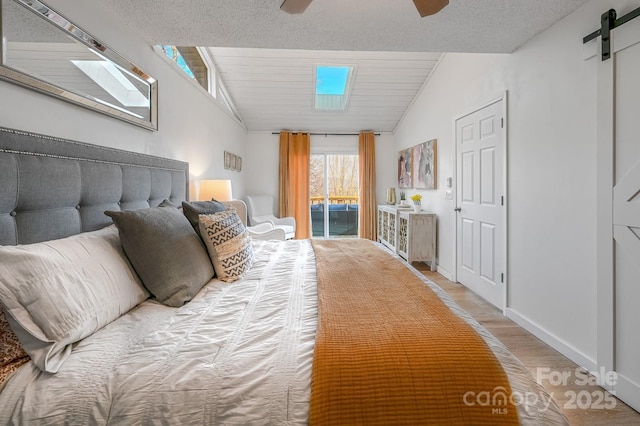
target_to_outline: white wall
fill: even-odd
[[[245,169],[246,181],[246,195],[271,195],[277,200],[278,196],[279,152],[279,135],[274,135],[264,132],[249,132],[247,136],[246,160],[243,165]]]
[[[249,132],[247,139],[246,182],[246,194],[269,194],[278,197],[279,135],[261,132]],[[394,157],[394,138],[392,134],[384,133],[375,137],[376,145],[376,190],[379,203],[384,203],[386,188],[394,185],[395,179],[395,170],[387,165],[388,159]],[[358,153],[358,136],[323,136],[311,135],[311,142],[312,150],[320,148],[335,152],[342,151],[346,149]]]
[[[455,179],[454,166],[455,162],[454,117],[461,115],[504,93],[505,85],[503,70],[510,55],[484,54],[447,54],[443,58],[411,108],[407,112],[395,133],[396,151],[407,148],[432,139],[437,139],[437,190],[423,190],[409,189],[405,190],[407,198],[416,193],[423,194],[423,209],[434,212],[438,215],[438,270],[449,278],[455,266],[454,261],[455,243],[454,239],[455,219],[453,213],[454,201],[445,199],[446,180],[449,176]],[[389,159],[387,167],[396,167],[397,152],[394,157]]]
[[[217,105],[206,93],[177,72],[172,65],[156,54],[151,47],[129,28],[121,24],[102,2],[94,0],[50,0],[48,4],[158,80],[159,98],[159,131],[152,132],[78,106],[0,80],[0,126],[29,131],[127,150],[172,158],[189,162],[192,182],[191,198],[195,199],[197,183],[201,178],[232,178],[234,195],[244,195],[244,174],[223,169],[223,150],[245,157],[246,130]]]
[[[446,272],[454,269],[455,226],[454,203],[444,199],[445,177],[454,176],[454,118],[466,113],[508,91],[508,281],[508,315],[580,364],[592,367],[596,365],[596,195],[595,190],[596,140],[596,59],[585,61],[582,56],[582,37],[599,27],[600,15],[611,7],[616,8],[619,16],[638,6],[637,0],[592,0],[572,14],[533,39],[510,55],[447,54],[395,132],[396,151],[433,138],[438,138],[438,190],[423,192],[427,205],[439,214],[438,243],[439,267]],[[395,160],[390,159],[386,167],[395,167]]]
[[[384,204],[386,200],[386,190],[390,187],[395,187],[397,184],[397,172],[395,160],[396,156],[395,141],[394,135],[390,134],[382,134],[376,137],[376,191],[378,204]],[[394,160],[392,167],[388,167],[389,158]],[[399,192],[397,196],[399,200]]]

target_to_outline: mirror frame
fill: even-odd
[[[0,0],[0,37],[2,41],[0,45],[0,79],[8,81],[28,88],[90,109],[150,130],[158,130],[158,94],[157,81],[144,72],[138,67],[85,31],[40,0]],[[13,69],[5,64],[6,41],[3,29],[2,4],[9,1],[14,2],[43,19],[47,23],[71,38],[94,50],[98,49],[100,55],[117,66],[137,76],[149,86],[149,119],[140,118],[122,110],[105,104],[90,95],[78,92],[73,92],[69,89],[55,85],[28,74]],[[54,12],[56,20],[51,19],[45,12]]]

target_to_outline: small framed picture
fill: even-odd
[[[242,169],[242,159],[241,157],[237,157],[236,160],[236,169],[237,171],[241,171]]]
[[[226,169],[230,169],[231,167],[231,158],[232,154],[226,151],[224,151],[224,168]]]

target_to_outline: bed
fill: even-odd
[[[363,241],[253,241],[246,239],[231,210],[195,215],[195,224],[184,219],[195,204],[188,203],[188,167],[186,163],[14,130],[0,128],[0,303],[12,331],[28,354],[0,385],[0,424],[417,424],[569,424],[551,397],[509,351],[431,282],[376,243]],[[142,261],[132,248],[148,235],[127,232],[130,220],[145,220],[155,213],[164,215],[161,240],[171,240],[174,227],[191,226],[190,247],[173,244],[166,253],[157,253],[158,235],[140,250]],[[468,347],[474,338],[498,364],[505,383],[473,373],[481,362]],[[32,274],[34,258],[44,264],[54,258],[68,266],[52,268],[54,278],[41,279],[50,273]],[[431,311],[431,305],[438,305],[430,320],[412,322],[413,310]],[[234,254],[227,254],[227,241],[214,243],[233,231]],[[101,263],[78,275],[88,258]],[[185,291],[180,285],[186,280],[205,281]],[[78,296],[101,279],[108,283]],[[420,304],[424,293],[433,293],[436,299]],[[154,266],[145,271],[140,264],[155,258]],[[156,285],[170,279],[171,293]],[[347,320],[338,326],[328,320],[333,316]],[[446,351],[434,343],[439,339],[450,345]],[[441,332],[435,326],[449,314]],[[171,256],[182,259],[172,266]],[[401,327],[391,324],[396,315]]]

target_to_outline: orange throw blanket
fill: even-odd
[[[511,391],[507,376],[493,353],[482,338],[463,320],[446,307],[439,297],[400,261],[368,240],[312,240],[317,264],[319,318],[312,371],[310,425],[415,425],[419,424],[474,425],[518,424],[517,409],[502,398],[488,405],[478,403],[480,391],[492,397],[501,392],[509,398]]]

